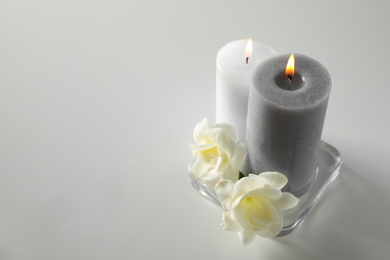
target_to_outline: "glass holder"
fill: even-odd
[[[337,178],[342,162],[340,153],[336,148],[322,141],[321,140],[316,156],[318,165],[318,169],[309,189],[300,198],[299,204],[294,208],[284,211],[284,225],[281,231],[278,235],[278,237],[287,235],[292,232],[303,219],[318,200],[329,185]],[[202,195],[220,206],[221,205],[216,194],[212,191],[204,184],[195,179],[189,174],[191,186]]]

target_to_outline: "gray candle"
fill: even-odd
[[[249,94],[246,143],[248,152],[247,161],[247,171],[257,174],[266,171],[277,171],[286,175],[289,181],[285,189],[297,196],[301,196],[309,187],[317,167],[315,155],[321,135],[331,86],[331,78],[325,67],[315,60],[309,57],[296,54],[295,59],[295,73],[285,72],[289,55],[277,55],[262,62],[254,70]]]

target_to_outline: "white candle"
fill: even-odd
[[[249,89],[251,82],[252,71],[257,64],[276,53],[273,49],[258,42],[253,42],[251,54],[246,49],[248,40],[244,39],[231,42],[222,47],[217,54],[216,63],[217,67],[216,86],[216,121],[228,123],[234,126],[238,134],[240,142],[245,142],[248,99]]]

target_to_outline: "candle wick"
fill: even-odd
[[[287,75],[289,83],[291,83],[292,79],[292,76],[291,75]]]
[[[248,64],[249,57],[246,57],[246,64]]]

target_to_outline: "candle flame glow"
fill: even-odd
[[[253,39],[249,38],[246,45],[245,56],[247,60],[247,62],[252,53],[252,40]]]
[[[294,75],[295,63],[295,59],[293,54],[291,54],[288,60],[285,72],[286,76],[293,77]]]

